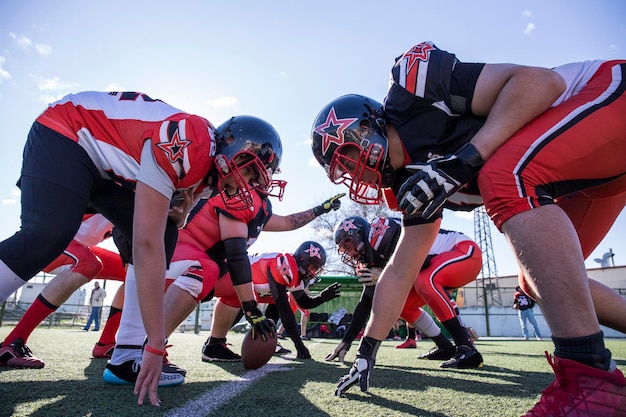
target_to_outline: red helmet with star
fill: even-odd
[[[393,171],[388,161],[385,125],[381,104],[365,96],[352,94],[339,97],[328,104],[321,110],[314,122],[311,133],[313,154],[333,183],[346,185],[349,189],[349,197],[360,204],[380,204],[382,197],[381,188],[391,186],[389,176]]]

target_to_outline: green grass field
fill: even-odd
[[[416,355],[433,347],[431,340],[419,341],[417,349],[395,349],[396,341],[385,341],[378,354],[377,365],[372,375],[370,393],[362,393],[355,386],[342,398],[334,397],[334,388],[338,379],[346,373],[354,357],[356,346],[348,353],[345,364],[323,362],[323,357],[333,349],[338,341],[333,339],[315,339],[307,343],[314,360],[294,360],[295,354],[284,357],[274,357],[269,364],[255,371],[245,371],[240,363],[211,364],[200,361],[201,346],[209,333],[177,333],[171,336],[170,360],[188,370],[185,383],[181,386],[159,389],[159,396],[163,403],[159,409],[148,404],[138,408],[131,386],[104,385],[101,378],[106,360],[91,358],[91,350],[99,335],[94,332],[84,332],[78,329],[38,328],[27,342],[35,355],[47,361],[44,369],[30,370],[0,367],[0,417],[17,416],[65,417],[72,416],[177,416],[188,417],[200,415],[225,417],[328,416],[424,416],[502,417],[523,415],[534,404],[541,392],[553,379],[553,374],[543,355],[544,350],[552,351],[551,341],[516,341],[481,338],[476,343],[485,360],[484,368],[476,370],[445,370],[438,368],[438,362],[417,360]],[[626,339],[608,339],[607,344],[621,368],[626,368]],[[240,347],[243,335],[230,332],[229,341],[237,351]],[[1,327],[0,341],[7,335],[12,327]],[[284,341],[283,346],[293,349],[291,341]]]

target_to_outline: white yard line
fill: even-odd
[[[219,387],[208,391],[196,399],[166,414],[165,417],[185,417],[201,415],[207,415],[224,404],[243,391],[251,384],[269,373],[274,372],[287,371],[294,368],[285,365],[290,362],[285,361],[284,363],[277,363],[267,364],[256,370],[249,371],[231,382],[222,383]]]

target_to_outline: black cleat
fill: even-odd
[[[456,352],[452,358],[440,364],[440,368],[453,368],[462,369],[479,368],[483,366],[483,359],[481,354],[474,348],[465,345],[461,345],[456,348]]]

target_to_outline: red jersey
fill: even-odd
[[[142,93],[128,92],[84,92],[68,95],[51,105],[37,118],[37,122],[77,142],[88,154],[103,178],[112,180],[124,187],[133,190],[138,179],[170,199],[176,189],[186,189],[199,183],[211,167],[215,150],[214,126],[204,118],[186,113],[159,100],[155,100]]]
[[[269,302],[273,303],[273,300],[269,301],[263,301],[263,297],[270,297],[271,295],[269,284],[268,271],[272,276],[274,281],[278,284],[286,287],[287,291],[291,292],[305,289],[304,284],[299,278],[297,262],[292,254],[284,253],[266,253],[250,258],[254,288],[259,302]]]

